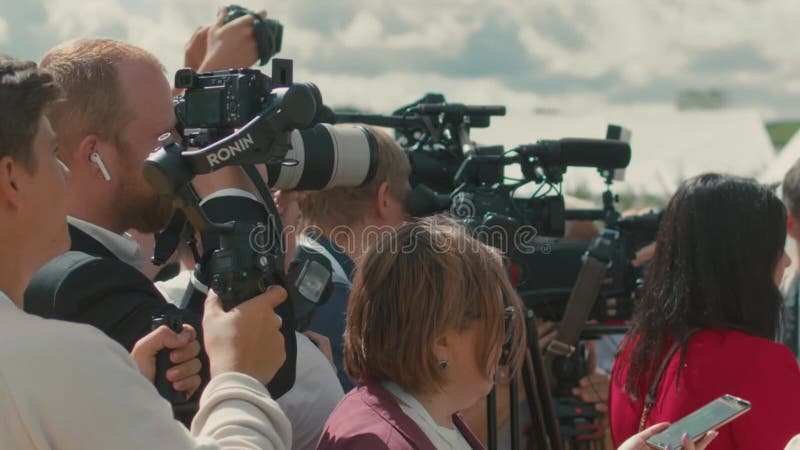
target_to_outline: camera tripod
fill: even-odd
[[[535,450],[569,450],[575,448],[593,448],[586,445],[602,441],[604,434],[602,429],[591,424],[582,425],[575,436],[566,436],[561,428],[551,389],[550,375],[554,357],[570,357],[575,351],[594,303],[597,298],[609,267],[611,243],[607,237],[602,234],[593,240],[583,259],[583,263],[574,287],[571,292],[555,338],[548,346],[545,355],[540,351],[538,333],[535,324],[535,317],[532,310],[525,309],[526,329],[526,347],[521,377],[526,396],[526,402],[534,429],[532,443]],[[511,450],[519,450],[521,445],[519,383],[515,377],[509,381]],[[492,390],[487,399],[488,450],[497,450],[496,392]],[[590,407],[592,411],[580,411],[592,416],[593,406],[584,404],[581,409]]]

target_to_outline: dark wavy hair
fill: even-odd
[[[21,60],[0,53],[0,157],[10,156],[24,164],[31,171],[36,170],[36,160],[31,147],[38,130],[39,118],[51,104],[61,97],[61,92],[49,74],[38,69],[36,63]]]
[[[646,273],[642,297],[634,314],[631,333],[626,345],[631,345],[630,364],[625,386],[627,392],[635,394],[643,381],[650,382],[667,350],[666,345],[669,337],[681,343],[681,358],[683,358],[687,337],[692,329],[713,328],[735,329],[759,337],[774,339],[780,326],[783,300],[774,280],[774,271],[783,254],[786,235],[786,209],[773,191],[751,179],[711,173],[687,180],[681,185],[668,204],[658,232],[655,255]]]

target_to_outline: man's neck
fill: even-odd
[[[16,306],[20,309],[24,309],[24,289],[21,289],[17,286],[12,286],[7,284],[7,280],[3,279],[5,280],[0,280],[1,285],[0,286],[0,290],[7,295]]]
[[[371,225],[358,224],[348,226],[345,228],[335,228],[332,233],[326,233],[325,237],[337,246],[352,260],[356,262],[363,256],[374,242],[382,233],[391,231],[393,228],[387,225]]]
[[[341,232],[337,229],[335,233],[326,235],[326,238],[339,248],[353,261],[357,261],[365,253],[369,243],[363,242],[365,238],[363,225],[354,225],[346,228],[346,232]]]
[[[15,255],[25,254],[20,252],[9,246],[3,246],[4,250],[0,259],[0,290],[4,292],[20,309],[23,309],[24,292],[30,278],[30,274],[24,273],[26,272],[23,268],[26,264]]]
[[[70,199],[67,210],[69,216],[77,218],[121,235],[127,230],[123,227],[113,219],[113,214],[109,214],[111,208],[102,209],[90,204],[92,202],[86,201],[74,200]]]

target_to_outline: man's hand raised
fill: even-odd
[[[250,15],[244,15],[228,23],[224,23],[227,12],[226,8],[221,8],[218,13],[217,22],[205,31],[206,37],[205,47],[198,70],[202,72],[234,68],[246,68],[254,64],[258,58],[258,48],[254,32],[254,18]],[[193,51],[192,58],[197,61],[197,54],[202,46],[199,42],[192,48],[190,40],[190,45],[187,49],[187,60],[189,56],[189,49]],[[258,14],[266,18],[266,11],[262,10]],[[202,37],[203,32],[201,28],[198,37]]]

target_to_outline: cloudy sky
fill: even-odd
[[[430,91],[444,92],[451,102],[508,104],[509,112],[551,109],[573,112],[595,111],[627,105],[671,105],[681,89],[723,89],[732,106],[757,108],[766,118],[800,117],[800,1],[794,0],[479,0],[285,0],[272,2],[241,0],[241,4],[256,9],[264,8],[285,25],[283,51],[278,56],[295,59],[295,79],[319,84],[327,104],[356,106],[385,113]],[[172,72],[183,62],[183,45],[197,26],[213,21],[217,7],[229,2],[213,0],[0,0],[0,51],[35,60],[57,42],[76,37],[95,36],[119,38],[153,51]]]

